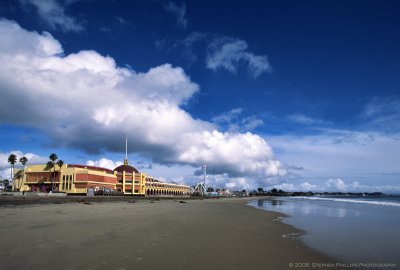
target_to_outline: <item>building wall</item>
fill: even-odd
[[[114,174],[107,171],[102,171],[91,169],[90,166],[84,167],[74,167],[74,165],[68,166],[66,163],[61,169],[56,166],[56,173],[54,179],[55,191],[68,193],[69,194],[86,194],[89,187],[94,188],[106,188],[115,189],[116,177]],[[45,165],[31,165],[26,168],[23,177],[16,178],[14,182],[14,190],[27,191],[49,191],[51,184],[50,176],[51,172],[45,169]]]
[[[158,180],[151,177],[147,177],[146,180],[146,196],[189,196],[190,194],[190,187],[188,186],[169,183],[162,182]]]
[[[116,189],[118,191],[120,191],[127,195],[138,195],[145,196],[146,192],[145,191],[145,183],[146,175],[143,173],[128,173],[124,171],[122,173],[120,172],[116,173],[117,178]]]

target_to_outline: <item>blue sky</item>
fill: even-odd
[[[1,66],[0,71],[0,167],[5,178],[8,172],[6,158],[12,152],[31,157],[31,163],[44,162],[50,153],[55,152],[68,163],[82,163],[112,168],[123,160],[125,134],[129,136],[129,159],[131,164],[154,176],[171,181],[193,184],[201,180],[197,172],[203,163],[208,165],[210,185],[235,189],[265,187],[276,187],[288,190],[351,191],[369,191],[400,192],[400,96],[400,34],[400,4],[395,1],[247,1],[159,1],[19,0],[0,3]]]

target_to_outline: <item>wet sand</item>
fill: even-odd
[[[287,269],[300,268],[301,263],[315,263],[336,263],[336,261],[306,247],[297,238],[292,236],[302,232],[279,221],[279,214],[256,209],[247,205],[248,199],[190,200],[162,200],[156,201],[132,199],[123,201],[107,202],[73,202],[58,204],[28,204],[12,205],[8,204],[0,206],[0,242],[0,269],[114,269],[118,270],[127,269]],[[314,269],[332,269],[332,267],[320,267],[314,265]]]

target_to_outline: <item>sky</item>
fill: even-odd
[[[0,4],[0,169],[2,178],[9,177],[10,169],[6,159],[10,153],[29,158],[28,164],[45,163],[53,151],[68,164],[84,164],[113,168],[123,162],[125,151],[125,137],[128,136],[128,158],[131,165],[148,174],[166,181],[192,185],[202,181],[201,166],[207,164],[207,186],[235,190],[277,187],[289,191],[339,191],[400,193],[400,30],[400,1],[284,1],[168,1],[146,0],[141,1],[107,0],[3,0]]]

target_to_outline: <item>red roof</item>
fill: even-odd
[[[68,164],[68,167],[73,168],[80,168],[93,170],[100,171],[104,171],[108,173],[113,174],[113,171],[109,169],[95,166],[84,165],[74,164]]]
[[[117,167],[113,170],[119,172],[121,172],[125,171],[126,172],[131,173],[135,172],[133,173],[139,173],[139,172],[135,167],[128,165],[121,165]]]

